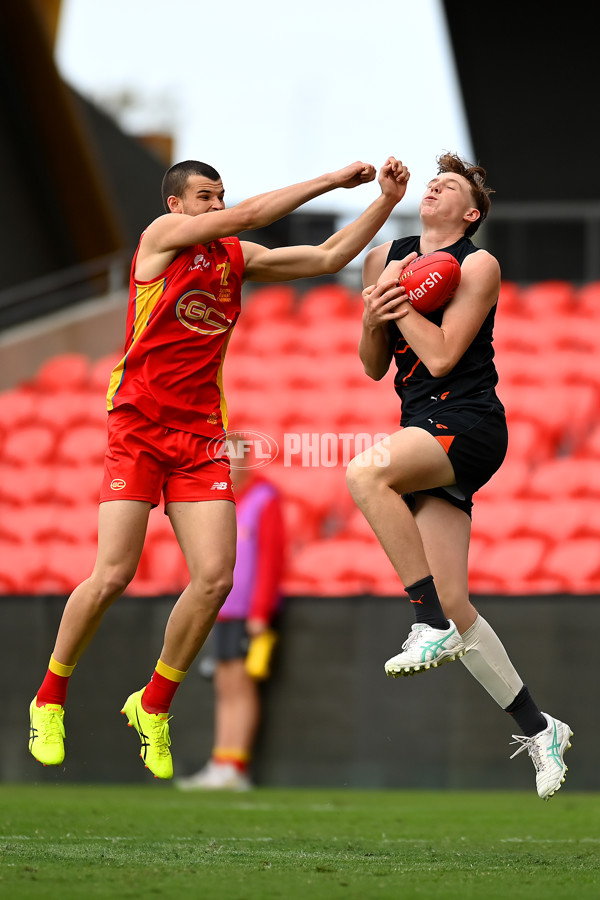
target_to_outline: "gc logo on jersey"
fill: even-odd
[[[186,328],[207,335],[223,333],[231,327],[232,323],[225,314],[215,308],[209,304],[216,302],[215,297],[207,291],[193,290],[186,293],[179,298],[176,307],[176,314],[178,319]]]

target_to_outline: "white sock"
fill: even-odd
[[[474,623],[462,636],[466,651],[460,660],[503,710],[511,704],[523,686],[523,682],[511,662],[502,643],[487,621],[479,614]]]

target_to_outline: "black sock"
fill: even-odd
[[[437,629],[444,630],[449,629],[449,623],[443,612],[433,580],[433,576],[430,575],[405,588],[409,596],[410,601],[414,608],[417,623],[427,624]]]
[[[510,705],[504,709],[508,713],[513,717],[521,729],[524,736],[530,737],[546,729],[548,724],[545,718],[531,697],[527,687],[524,685]]]

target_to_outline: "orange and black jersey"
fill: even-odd
[[[398,333],[394,349],[394,357],[396,364],[395,388],[401,400],[401,425],[406,426],[416,417],[420,417],[430,409],[439,410],[440,403],[447,408],[473,406],[481,409],[492,406],[503,409],[495,391],[498,377],[494,362],[493,331],[496,306],[490,311],[473,341],[451,372],[439,378],[433,377],[403,337],[395,323],[392,327]],[[421,253],[419,235],[393,241],[386,261],[399,260],[414,251]],[[468,255],[479,250],[470,239],[463,237],[453,244],[440,249],[453,255],[461,265]],[[439,326],[442,320],[443,309],[438,309],[425,317]]]

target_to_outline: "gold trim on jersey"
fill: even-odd
[[[224,392],[223,377],[223,371],[225,356],[229,342],[233,333],[233,329],[230,329],[221,349],[221,362],[217,374],[216,380],[220,393],[220,405],[223,427],[226,433],[228,426],[228,408]]]
[[[129,353],[145,329],[152,313],[156,307],[164,292],[165,284],[165,278],[163,277],[159,280],[146,284],[140,284],[136,282],[135,317],[133,328],[133,337],[129,349],[125,355],[112,371],[107,394],[107,408],[110,412],[114,407],[113,401],[123,378],[127,357]]]

